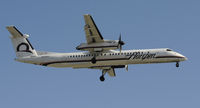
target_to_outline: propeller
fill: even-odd
[[[121,40],[121,33],[119,37],[118,46],[121,53],[122,47],[122,45],[126,44]]]

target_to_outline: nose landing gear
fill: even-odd
[[[179,62],[176,62],[176,67],[179,67]]]

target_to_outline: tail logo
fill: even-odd
[[[32,53],[34,52],[30,51],[30,48],[28,44],[26,43],[22,43],[18,45],[17,48],[17,52],[27,52]]]

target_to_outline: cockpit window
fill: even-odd
[[[166,51],[173,51],[170,49],[166,49]]]

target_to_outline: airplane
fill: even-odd
[[[97,27],[91,15],[85,14],[84,16],[85,24],[84,28],[86,37],[86,43],[82,43],[76,47],[77,50],[81,50],[84,52],[62,53],[39,51],[35,50],[31,44],[28,39],[29,35],[27,34],[23,34],[14,26],[6,26],[7,30],[10,32],[11,36],[10,36],[16,55],[15,60],[19,62],[51,67],[61,68],[66,67],[71,67],[75,69],[80,68],[98,69],[102,70],[102,74],[100,77],[100,81],[104,81],[106,72],[109,76],[114,77],[116,76],[115,71],[116,68],[125,68],[128,72],[128,64],[141,64],[160,63],[164,63],[175,62],[177,67],[179,67],[179,62],[187,60],[187,58],[181,54],[172,50],[168,48],[150,49],[123,50],[122,51],[122,47],[125,43],[122,40],[120,35],[118,40],[108,40],[104,39]]]

